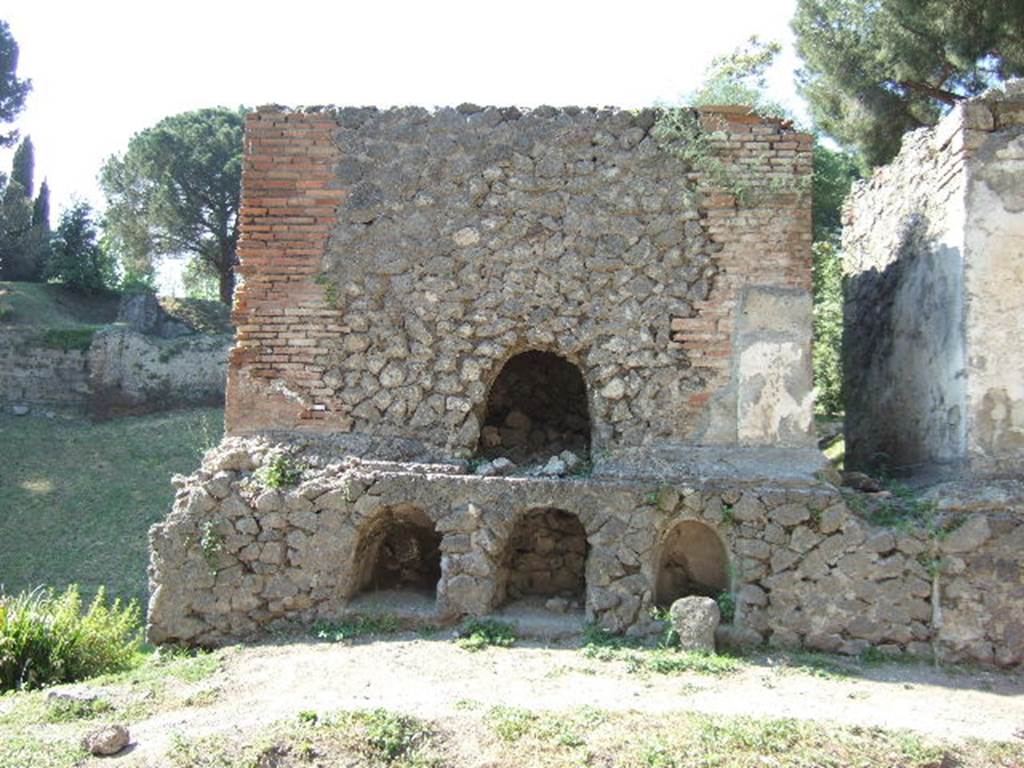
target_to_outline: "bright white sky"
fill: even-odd
[[[752,35],[784,43],[786,52],[772,73],[771,97],[803,115],[793,84],[794,57],[788,25],[796,0],[636,0],[611,4],[604,0],[517,0],[513,2],[442,0],[403,2],[397,0],[269,3],[220,0],[135,1],[7,0],[1,12],[20,48],[19,76],[33,79],[33,91],[16,126],[35,143],[37,184],[45,176],[51,185],[53,218],[76,195],[102,206],[95,180],[104,158],[125,148],[132,135],[168,115],[201,107],[267,104],[452,105],[467,101],[483,104],[635,106],[674,101],[697,85],[711,57],[730,51]],[[0,168],[10,166],[10,151],[0,154]]]

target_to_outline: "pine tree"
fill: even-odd
[[[7,22],[0,20],[0,125],[11,123],[24,107],[26,98],[31,88],[31,81],[17,78],[17,69],[19,53],[18,45],[11,34]],[[4,133],[0,132],[0,147],[10,146],[17,140],[17,130]]]
[[[800,75],[800,88],[808,101],[817,126],[849,149],[859,150],[866,167],[888,162],[898,150],[903,133],[911,129],[934,124],[951,106],[1009,78],[1024,75],[1024,3],[1019,0],[895,0],[798,0],[793,26],[797,49],[804,63]]]

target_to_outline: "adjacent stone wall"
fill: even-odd
[[[1024,174],[1024,90],[1019,83],[1008,85],[1008,94],[994,93],[959,106],[937,127],[907,134],[898,158],[856,188],[846,205],[843,237],[844,269],[848,277],[845,311],[844,365],[848,467],[868,467],[877,462],[907,469],[930,463],[968,463],[975,472],[1001,472],[1024,466],[1024,355],[1014,337],[1024,318],[1024,298],[1017,289],[1024,274],[1024,204],[1019,193]]]
[[[113,326],[95,334],[88,354],[89,367],[90,410],[98,416],[158,410],[186,405],[220,404],[224,399],[227,359],[233,341],[229,336],[193,334],[172,339],[162,339],[143,335],[128,329]]]
[[[65,349],[60,339],[52,338],[48,341],[44,331],[34,328],[23,329],[5,325],[0,332],[0,402],[9,405],[35,405],[69,407],[81,407],[89,396],[87,351],[82,349]]]
[[[675,483],[617,479],[600,473],[579,479],[485,478],[468,475],[465,465],[432,465],[338,460],[336,451],[233,437],[207,456],[200,472],[180,480],[173,512],[151,531],[149,635],[153,642],[221,644],[271,629],[340,618],[362,582],[364,543],[380,532],[380,521],[400,509],[419,509],[440,536],[441,570],[436,590],[438,618],[485,614],[501,603],[511,537],[525,513],[556,508],[578,519],[586,537],[585,598],[587,617],[612,630],[646,633],[665,548],[679,525],[699,523],[715,533],[724,549],[737,616],[719,637],[723,641],[855,653],[872,646],[881,650],[1018,665],[1024,656],[1024,488],[1010,483],[1000,497],[966,488],[959,499],[950,488],[935,492],[943,505],[929,526],[881,527],[852,511],[833,486],[799,483],[716,481]],[[267,488],[258,471],[284,450],[305,470],[298,484],[280,489]],[[542,538],[557,539],[553,523]]]
[[[0,331],[0,403],[25,406],[56,406],[86,410],[99,417],[128,413],[137,413],[196,404],[213,404],[223,402],[228,352],[233,342],[229,336],[192,335],[170,340],[141,335],[120,326],[108,326],[92,334],[10,326]]]
[[[805,191],[810,172],[810,137],[737,108],[701,114],[713,153],[746,192],[738,201],[652,136],[657,112],[539,108],[529,112],[464,105],[456,109],[345,109],[298,113],[263,108],[247,120],[240,259],[245,281],[236,300],[238,339],[229,373],[228,433],[295,430],[351,434],[361,454],[436,460],[478,447],[488,390],[507,360],[528,349],[553,352],[579,367],[586,384],[594,450],[612,450],[657,442],[807,446],[811,425],[809,260],[810,216]]]

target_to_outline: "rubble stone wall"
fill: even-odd
[[[441,571],[436,590],[439,618],[486,614],[500,604],[510,536],[525,513],[540,509],[560,509],[579,520],[586,537],[585,602],[587,617],[614,631],[648,632],[663,544],[682,521],[697,521],[714,531],[724,547],[736,610],[734,624],[723,628],[721,641],[857,653],[870,646],[886,651],[1014,664],[1024,659],[1024,495],[1020,488],[1001,498],[946,503],[937,526],[876,526],[850,508],[833,486],[803,483],[660,483],[595,475],[573,479],[473,476],[464,466],[321,459],[314,448],[274,444],[264,438],[229,439],[207,456],[200,471],[179,481],[172,514],[151,530],[149,637],[154,642],[217,645],[285,626],[300,626],[341,617],[360,585],[362,541],[379,534],[379,521],[397,509],[420,509],[441,536]],[[268,489],[261,469],[285,450],[304,471],[297,485]]]
[[[21,329],[7,326],[0,329],[0,402],[13,405],[47,405],[67,407],[79,407],[88,399],[88,351],[80,349],[65,349],[55,344],[47,344],[39,328]]]
[[[702,114],[709,152],[720,158],[744,196],[730,195],[651,135],[657,112],[539,108],[530,112],[465,105],[456,109],[344,109],[298,112],[264,108],[247,119],[240,259],[245,280],[236,299],[237,344],[230,367],[227,424],[229,434],[296,430],[351,434],[363,456],[436,460],[478,448],[487,393],[507,360],[526,349],[553,352],[579,367],[586,383],[593,449],[610,450],[658,442],[807,446],[811,427],[809,249],[811,235],[806,190],[811,164],[811,137],[735,108]]]
[[[128,413],[139,413],[198,404],[223,403],[228,352],[232,344],[230,337],[197,334],[169,340],[146,336],[119,326],[108,326],[94,332],[82,348],[66,345],[66,335],[38,328],[20,329],[6,326],[0,333],[0,402],[25,406],[56,406],[83,410],[99,417]]]

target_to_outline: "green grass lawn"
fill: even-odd
[[[148,528],[166,515],[175,493],[169,479],[173,473],[190,473],[198,467],[201,452],[221,439],[222,409],[202,408],[94,423],[82,418],[58,417],[0,415],[0,584],[10,593],[46,584],[62,590],[68,583],[78,583],[86,599],[100,586],[106,586],[109,596],[145,600],[147,592]]]

